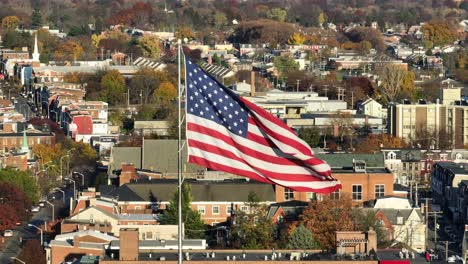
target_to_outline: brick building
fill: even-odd
[[[53,132],[47,131],[42,131],[32,128],[26,129],[26,138],[28,147],[33,147],[34,145],[39,144],[51,146],[55,145],[55,136]],[[22,132],[0,132],[0,148],[9,150],[14,149],[20,149],[23,145],[24,141],[24,131]]]
[[[316,156],[326,161],[332,168],[332,175],[341,182],[343,188],[330,194],[331,198],[338,199],[344,193],[349,194],[356,206],[361,206],[366,202],[370,202],[380,197],[400,194],[394,193],[394,187],[393,174],[386,169],[381,155],[353,154],[325,154]],[[320,199],[320,195],[310,192],[296,192],[281,186],[276,186],[276,201],[281,202],[291,200],[308,201],[312,199]]]

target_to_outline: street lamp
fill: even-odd
[[[65,203],[65,193],[62,189],[58,188],[53,189],[61,192],[62,192],[62,197],[63,199],[62,198],[64,205]]]
[[[46,172],[46,169],[42,169],[38,171],[35,173],[35,177],[37,183],[38,181],[38,174],[42,172]]]
[[[15,260],[21,262],[22,264],[26,264],[27,263],[15,257],[11,257],[12,260]]]
[[[76,171],[73,171],[73,173],[75,173],[81,176],[82,178],[82,183],[83,189],[85,184],[84,181],[84,174],[81,173]]]
[[[68,154],[63,156],[60,158],[60,178],[63,179],[63,168],[62,164],[63,158],[69,156]]]
[[[67,151],[67,157],[68,155],[67,164],[67,176],[68,176],[70,169],[70,152],[75,150],[75,148],[71,148],[71,149]]]
[[[33,227],[40,231],[41,237],[41,245],[44,245],[43,240],[43,229],[42,229],[37,226],[32,224],[28,224],[28,226]]]
[[[45,202],[52,206],[52,221],[55,221],[55,211],[54,206],[55,208],[54,204],[53,204],[48,201]]]
[[[74,194],[73,199],[76,200],[76,184],[75,180],[74,180],[70,178],[65,178],[65,180],[69,180],[69,181],[73,182],[73,192]]]

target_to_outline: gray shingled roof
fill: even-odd
[[[371,210],[377,212],[379,211],[383,213],[392,224],[393,225],[397,225],[397,218],[399,217],[403,217],[403,222],[406,222],[413,210],[418,214],[420,219],[421,219],[422,221],[423,217],[420,210],[414,209],[375,209],[371,208],[365,210]]]
[[[262,201],[274,202],[276,198],[275,190],[273,185],[255,182],[235,181],[225,181],[221,182],[205,181],[190,181],[192,192],[193,201],[216,201],[239,202],[247,202],[249,193],[254,192],[259,196]],[[114,198],[121,202],[128,201],[154,201],[152,202],[163,201],[167,202],[171,200],[176,189],[177,184],[177,180],[156,180],[156,181],[137,183],[129,183],[122,186],[117,190],[113,192],[109,195],[101,193],[101,195]]]
[[[353,160],[362,160],[366,161],[366,167],[374,167],[381,168],[385,167],[383,154],[377,153],[379,154],[355,154],[340,153],[336,154],[316,154],[315,156],[325,161],[330,165],[332,169],[337,168],[353,167]]]
[[[109,163],[109,171],[111,174],[113,170],[117,170],[121,169],[121,164],[124,163],[133,163],[137,169],[138,168],[139,168],[141,164],[141,148],[139,147],[112,147],[111,159]]]
[[[145,169],[165,173],[177,173],[177,140],[144,140],[143,167]],[[190,173],[194,173],[200,170],[204,170],[205,168],[194,164],[188,163],[186,158],[183,158],[183,172]],[[182,157],[187,157],[187,149],[185,146],[182,152]]]

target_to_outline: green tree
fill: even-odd
[[[279,8],[274,8],[269,10],[268,10],[266,14],[267,18],[281,22],[284,22],[287,14],[286,10]]]
[[[145,121],[154,119],[153,118],[155,113],[155,109],[153,105],[147,104],[143,104],[145,105],[142,105],[138,112],[136,119],[139,120],[145,120]]]
[[[129,132],[133,131],[134,127],[134,120],[131,118],[125,117],[123,120],[122,129],[128,133],[131,133]]]
[[[284,77],[286,75],[290,72],[299,70],[299,65],[292,57],[286,56],[277,56],[279,57],[275,57],[273,61],[274,65],[279,72],[280,76],[280,77]]]
[[[312,147],[316,147],[319,145],[320,141],[320,131],[315,127],[311,127],[313,128],[300,128],[298,134],[300,138],[304,140],[307,144]]]
[[[109,120],[112,125],[121,126],[122,126],[123,120],[125,117],[124,113],[122,111],[118,110],[114,111],[109,113]]]
[[[267,207],[263,205],[259,205],[252,208],[251,207],[249,212],[239,211],[235,211],[235,222],[232,227],[230,240],[232,245],[237,248],[254,249],[261,249],[270,248],[274,245],[273,236],[275,229],[271,219],[267,215]]]
[[[38,193],[39,193],[37,184],[36,183],[34,177],[30,176],[30,171],[21,171],[13,169],[8,168],[6,169],[0,170],[0,182],[5,182],[9,183],[14,186],[15,186],[20,190],[26,194],[31,201],[36,202],[39,200]]]
[[[105,97],[101,100],[109,102],[110,105],[116,105],[124,102],[125,96],[125,89],[126,87],[124,78],[120,72],[116,70],[110,70],[102,77],[101,82],[101,87],[103,88]]]
[[[42,16],[39,10],[35,9],[36,10],[33,10],[31,18],[31,27],[34,28],[38,28],[42,27]]]
[[[319,247],[318,243],[314,240],[312,233],[306,228],[302,225],[298,225],[292,233],[286,246],[289,249],[315,249]]]
[[[228,24],[228,20],[225,14],[226,13],[220,12],[215,12],[213,18],[214,27],[218,29],[222,29],[224,27]]]
[[[182,220],[184,224],[185,228],[185,235],[187,239],[204,238],[205,236],[205,227],[200,215],[197,211],[193,210],[191,206],[192,201],[191,188],[188,183],[184,182],[182,185],[181,195],[182,193]],[[176,190],[170,202],[169,206],[166,210],[161,220],[163,224],[172,224],[170,225],[178,224],[178,199],[179,195],[177,190]]]

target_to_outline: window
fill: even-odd
[[[340,190],[337,190],[331,193],[330,194],[330,199],[335,200],[339,200],[340,198]]]
[[[220,210],[219,206],[213,206],[212,209],[212,213],[217,215],[217,213],[218,215],[220,211],[219,208]]]
[[[146,239],[150,240],[154,237],[153,236],[152,232],[146,232]]]
[[[241,211],[246,212],[248,212],[248,206],[241,206]]]
[[[229,205],[226,209],[227,214],[231,215],[230,214],[232,213],[232,207],[230,206]]]
[[[135,206],[135,210],[141,210],[141,206]]]
[[[294,194],[293,190],[289,189],[290,188],[285,188],[284,193],[284,198],[286,201],[291,200],[294,198]]]
[[[379,185],[375,185],[375,198],[377,198],[385,196],[385,185],[381,184],[377,184]]]
[[[395,158],[396,160],[396,154],[394,152],[390,152],[388,155],[388,159],[394,160]]]
[[[206,214],[205,213],[205,206],[198,206],[198,212],[202,215]]]
[[[355,202],[356,201],[362,200],[362,185],[352,185],[352,198]]]
[[[212,222],[211,224],[212,226],[216,226],[220,223],[218,222]]]

